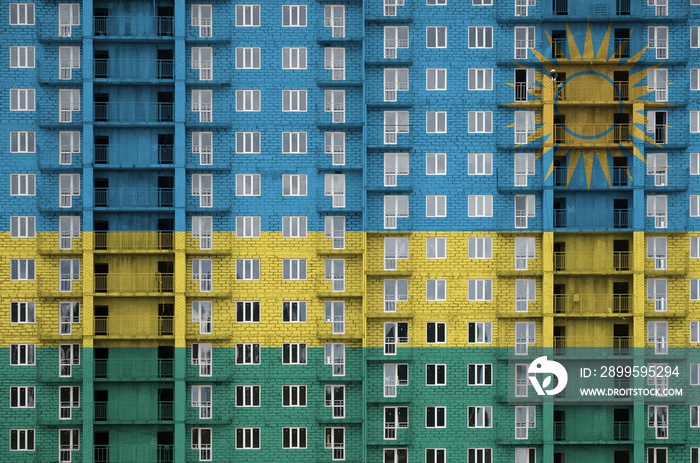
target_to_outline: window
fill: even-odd
[[[199,239],[199,246],[201,250],[209,250],[213,249],[213,242],[212,238],[213,234],[213,217],[193,216],[192,219],[192,239]]]
[[[342,216],[326,216],[324,219],[324,237],[332,239],[332,248],[335,250],[340,250],[345,249],[345,218]]]
[[[9,3],[9,25],[35,25],[35,3]]]
[[[431,448],[426,449],[425,460],[426,463],[446,463],[446,449],[442,448],[439,449]],[[429,2],[432,1],[447,1],[445,0],[428,0]]]
[[[534,217],[536,208],[535,203],[535,195],[516,195],[514,203],[515,205],[515,228],[528,228],[528,217]]]
[[[695,405],[697,406],[690,406],[690,427],[692,428],[696,427],[700,427],[700,406]]]
[[[80,323],[80,303],[76,301],[74,302],[59,302],[59,334],[64,335],[68,335],[72,334],[72,325],[75,324]]]
[[[690,72],[690,90],[695,91],[696,91],[700,90],[700,68],[691,68]]]
[[[528,50],[534,48],[535,48],[535,27],[529,26],[531,27],[514,27],[514,58],[520,60],[524,60],[528,58]]]
[[[468,322],[468,343],[486,344],[490,344],[492,341],[492,322]]]
[[[332,281],[332,288],[333,292],[345,292],[345,259],[325,259],[325,279]]]
[[[191,406],[194,408],[198,408],[199,419],[212,419],[212,386],[204,385],[193,385],[191,388]]]
[[[468,133],[492,133],[492,111],[468,111]]]
[[[65,4],[59,3],[58,8],[58,18],[59,28],[58,37],[72,37],[72,26],[76,26],[80,25],[80,3]]]
[[[324,137],[324,154],[332,154],[332,165],[345,165],[345,132],[325,132]]]
[[[468,217],[492,217],[492,207],[493,199],[492,195],[468,195]]]
[[[691,26],[690,29],[690,47],[693,48],[700,48],[700,26]]]
[[[236,111],[258,112],[261,111],[261,90],[236,90]]]
[[[383,463],[402,463],[408,461],[408,448],[385,448],[383,451]],[[393,1],[389,0],[387,1]]]
[[[64,123],[68,123],[72,122],[72,113],[75,111],[80,111],[80,89],[59,89],[59,122]]]
[[[426,421],[425,428],[446,428],[446,407],[442,406],[426,406]]]
[[[490,301],[492,297],[492,279],[469,279],[468,282],[468,299],[471,301]]]
[[[345,386],[341,385],[325,385],[325,400],[324,407],[332,407],[332,418],[345,418]]]
[[[426,153],[426,175],[446,175],[446,153]]]
[[[80,131],[59,131],[59,165],[72,165],[72,155],[80,152]]]
[[[700,133],[700,111],[690,111],[690,132],[693,133]]]
[[[332,208],[344,208],[346,205],[346,197],[345,174],[325,174],[324,179],[324,196],[332,196]]]
[[[236,280],[260,280],[260,259],[236,259]]]
[[[282,70],[303,70],[307,69],[307,47],[282,47]]]
[[[514,186],[519,187],[523,187],[528,185],[528,177],[535,175],[535,153],[514,153]]]
[[[446,322],[427,322],[426,327],[426,343],[446,343]]]
[[[446,195],[426,195],[426,217],[447,217],[447,211],[446,207],[447,197]]]
[[[492,428],[492,406],[468,406],[468,428]]]
[[[664,355],[668,353],[668,322],[664,321],[648,321],[647,334],[648,334],[647,343],[655,345],[655,354],[660,355]]]
[[[324,27],[330,27],[331,29],[333,38],[341,38],[345,37],[345,5],[324,5]]]
[[[35,365],[35,344],[10,344],[10,365],[21,366],[26,366]]]
[[[30,323],[35,323],[35,303],[28,301],[20,301],[16,302],[10,302],[10,322],[13,323],[23,324]]]
[[[307,445],[307,427],[282,427],[283,438],[283,442],[282,447],[286,449],[305,449]]]
[[[691,277],[690,282],[690,300],[700,300],[700,279],[692,279]]]
[[[35,429],[10,429],[10,451],[35,451]]]
[[[236,154],[260,154],[261,150],[261,132],[236,132]],[[193,135],[193,141],[194,139],[194,133]],[[193,147],[193,153],[194,151],[194,145]]]
[[[70,420],[73,416],[73,408],[80,408],[80,386],[58,386],[58,420]]]
[[[36,194],[35,187],[35,174],[10,174],[10,196],[33,196]]]
[[[236,69],[261,69],[261,47],[236,47]]]
[[[258,27],[261,25],[260,20],[260,5],[236,5],[236,27]]]
[[[62,344],[58,346],[59,354],[59,377],[72,377],[72,366],[80,364],[80,344]]]
[[[282,385],[282,406],[287,407],[305,407],[307,404],[307,385]]]
[[[535,111],[515,111],[514,114],[515,119],[514,128],[514,144],[520,145],[529,143],[529,137],[535,130]]]
[[[426,259],[446,259],[446,237],[434,237],[432,238],[426,238]]]
[[[254,427],[237,427],[236,430],[236,442],[235,440],[236,449],[260,449],[260,428]]]
[[[656,312],[667,312],[667,280],[664,278],[657,278],[655,279],[651,278],[647,280],[647,300],[654,300],[654,308]]]
[[[468,259],[492,259],[492,238],[488,237],[470,237],[468,240]]]
[[[668,412],[668,406],[648,406],[648,428],[655,428],[655,437],[658,439],[668,439],[668,421],[669,417]]]
[[[10,111],[35,111],[35,89],[10,89]]]
[[[429,5],[433,6],[436,5],[447,5],[447,0],[426,0],[426,4]]]
[[[409,26],[384,26],[384,59],[397,59],[397,49],[405,49],[409,48],[410,43],[409,40]]]
[[[80,429],[59,429],[59,459],[60,463],[68,463],[72,461],[72,452],[80,450],[79,439]]]
[[[282,259],[282,276],[283,280],[306,280],[307,276],[307,259]]]
[[[199,288],[200,292],[213,292],[213,267],[211,259],[192,259],[192,281],[199,281]]]
[[[212,90],[192,90],[192,112],[199,112],[199,122],[212,122],[213,118],[213,94]]]
[[[236,364],[240,365],[245,364],[260,364],[260,344],[254,343],[237,343],[236,346]]]
[[[307,132],[282,132],[282,154],[307,154]]]
[[[690,385],[692,386],[696,386],[700,385],[700,363],[690,363]]]
[[[307,90],[282,90],[282,112],[307,112]]]
[[[332,80],[345,80],[346,76],[345,72],[346,68],[345,59],[345,48],[341,47],[326,47],[324,50],[324,69],[331,70],[331,74]]]
[[[282,216],[282,234],[283,238],[307,238],[307,216]]]
[[[397,101],[397,97],[398,91],[409,91],[409,71],[407,68],[393,69],[395,68],[384,69],[384,102],[390,102]]]
[[[35,223],[36,221],[34,216],[10,216],[10,234],[11,238],[35,238]]]
[[[647,121],[646,132],[650,134],[656,144],[663,144],[667,143],[668,127],[667,121],[668,115],[667,111],[653,110],[647,110]]]
[[[493,70],[489,68],[480,69],[474,68],[468,69],[468,90],[482,91],[487,90],[493,90]]]
[[[426,133],[447,133],[447,111],[426,111]]]
[[[10,259],[10,274],[11,280],[35,280],[35,259]]]
[[[307,196],[307,174],[282,174],[282,196]]]
[[[472,26],[468,28],[468,48],[493,48],[493,28],[489,26]]]
[[[700,343],[700,321],[691,321],[690,324],[690,342],[693,343]]]
[[[409,175],[409,153],[384,153],[384,186],[389,187],[395,187],[398,183],[398,176],[405,175]]]
[[[426,29],[426,48],[447,48],[447,26],[428,26]]]
[[[282,5],[282,27],[307,27],[307,5]]]
[[[199,457],[199,461],[212,461],[212,428],[205,428],[193,427],[191,437],[191,448],[197,451]]]
[[[654,224],[655,228],[667,228],[667,195],[647,195],[647,217],[654,217]]]
[[[515,439],[528,439],[528,432],[529,428],[535,428],[536,424],[536,408],[533,406],[517,406],[515,409]]]
[[[650,26],[648,29],[648,47],[651,49],[655,49],[655,55],[656,59],[668,59],[668,27],[664,26]]]
[[[404,237],[400,238],[384,238],[384,270],[392,271],[397,269],[397,260],[400,259],[404,260],[408,258],[408,238]]]
[[[71,46],[69,47],[59,47],[59,54],[58,58],[59,66],[59,80],[72,80],[72,69],[80,69],[80,47],[76,46]],[[34,67],[33,62],[33,54],[32,56],[32,66],[29,67]]]
[[[402,279],[396,280],[390,279],[384,279],[384,312],[392,313],[397,311],[397,302],[402,301],[408,301],[408,279]]]
[[[236,323],[260,323],[260,301],[237,301],[236,306]]]
[[[36,153],[36,136],[34,131],[10,131],[10,153]]]
[[[60,259],[59,264],[60,286],[60,292],[72,292],[72,280],[80,280],[80,259]]]
[[[409,217],[409,208],[408,203],[409,197],[406,195],[384,195],[384,229],[397,229],[397,218],[402,217]]]
[[[532,301],[536,299],[536,280],[532,279],[515,279],[515,312],[528,312],[529,301]]]
[[[325,90],[324,95],[324,112],[332,112],[332,123],[345,123],[345,90]]]
[[[660,69],[649,69],[647,83],[649,91],[654,91],[656,102],[668,102],[668,69]],[[692,119],[692,111],[691,113],[691,121]],[[691,130],[692,132],[692,125]]]
[[[75,196],[80,196],[80,174],[59,174],[59,208],[72,208],[72,198]]]
[[[409,111],[384,111],[384,144],[387,145],[397,144],[398,140],[398,133],[409,133]]]
[[[535,322],[515,322],[515,355],[527,355],[528,351],[528,345],[536,343],[536,327]]]
[[[447,69],[443,68],[426,68],[426,90],[431,91],[436,91],[447,90]]]
[[[515,364],[515,397],[528,397],[528,389],[529,385],[528,374],[529,364]]]
[[[199,27],[199,37],[212,37],[212,5],[200,4],[193,4],[191,10],[191,23],[192,27]]]
[[[668,448],[648,447],[647,450],[647,463],[668,463]]]
[[[404,406],[397,407],[384,407],[384,440],[392,440],[397,439],[397,429],[404,428],[408,428],[408,407]]]
[[[426,364],[426,386],[446,386],[446,364]]]
[[[536,448],[515,448],[515,463],[536,463]]]
[[[668,186],[667,170],[668,168],[667,153],[649,153],[647,156],[647,175],[654,175],[654,186]]]
[[[332,376],[345,376],[345,343],[326,343],[324,349],[325,365],[332,365]]]
[[[72,248],[72,239],[80,237],[80,216],[59,216],[59,249],[64,250],[68,250]]]
[[[35,68],[35,46],[10,46],[10,68]]]
[[[468,153],[468,175],[492,175],[492,153]]]
[[[477,6],[492,6],[493,4],[493,0],[472,0],[472,5]]]
[[[10,393],[10,408],[35,408],[35,386],[12,386]]]
[[[468,385],[473,386],[488,386],[492,385],[492,364],[468,364]]]
[[[667,270],[667,237],[647,237],[647,258],[654,259],[655,263],[655,270]]]
[[[402,386],[408,386],[409,382],[409,369],[408,364],[384,364],[384,397],[397,397],[397,387]]]
[[[305,323],[307,320],[307,301],[283,301],[282,306],[283,317],[283,322],[298,323]]]
[[[306,343],[283,343],[282,348],[282,364],[306,364],[307,360],[307,347]]]
[[[236,238],[260,238],[261,234],[261,216],[236,216]]]
[[[332,460],[345,460],[345,427],[326,427],[324,430],[325,437],[324,442],[324,449],[332,449]]]
[[[193,343],[191,350],[191,361],[192,365],[198,366],[198,373],[199,377],[212,377],[212,343]],[[202,326],[203,322],[199,324]]]
[[[191,47],[191,68],[194,70],[199,70],[199,81],[205,81],[213,80],[213,47]],[[239,48],[236,49],[236,69],[255,69],[259,68],[260,60],[260,48],[257,49],[257,67],[255,67],[255,48],[251,49],[241,49],[243,56],[239,55]],[[247,54],[246,50],[251,50]],[[242,67],[239,66],[242,61]]]
[[[236,174],[236,196],[261,196],[261,174]]]

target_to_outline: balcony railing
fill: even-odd
[[[562,102],[571,103],[584,102],[588,104],[593,103],[612,103],[621,101],[625,101],[629,99],[629,82],[625,81],[616,81],[609,92],[600,92],[601,83],[581,83],[574,81],[561,88],[557,91],[557,101]]]
[[[555,252],[553,256],[554,261],[553,263],[554,271],[559,272],[574,272],[587,273],[616,272],[629,271],[631,267],[630,262],[631,256],[629,252],[623,252],[622,251],[603,254],[591,252]]]
[[[173,17],[159,16],[147,17],[149,16],[94,16],[93,31],[95,37],[111,37],[123,39],[127,38],[172,37],[174,29],[173,22]]]
[[[150,317],[120,316],[95,316],[94,321],[94,332],[96,336],[103,336],[121,338],[139,338],[157,336],[173,336],[173,316]]]
[[[101,422],[140,423],[146,422],[169,421],[173,421],[173,402],[160,401],[154,402],[147,402],[135,400],[129,407],[123,406],[126,404],[114,404],[110,407],[108,402],[95,402],[94,407],[94,411],[95,421]]]
[[[613,354],[619,356],[625,356],[630,354],[631,337],[627,336],[613,336]]]
[[[614,314],[623,314],[630,313],[632,309],[632,294],[575,294],[554,294],[554,313],[561,314],[577,315]]]
[[[169,379],[173,378],[173,359],[134,359],[95,359],[94,364],[94,374],[96,378],[114,381],[123,381],[146,380]]]
[[[582,145],[611,144],[630,143],[629,132],[629,124],[615,123],[610,124],[580,124],[569,126],[565,124],[554,124],[554,142],[563,145],[571,144]]]
[[[129,124],[136,124],[173,122],[173,102],[94,102],[94,121],[98,123],[102,122],[106,123]]]
[[[174,459],[174,445],[96,445],[93,447],[94,463],[173,463]]]
[[[173,249],[173,232],[94,232],[94,244],[95,250],[118,251],[145,251],[168,250]]]
[[[116,143],[111,145],[101,144],[95,144],[95,164],[123,167],[138,167],[156,165],[173,165],[173,145],[168,144],[166,145],[122,144]]]
[[[95,293],[168,293],[173,292],[173,274],[171,273],[103,273],[94,273],[94,289]]]
[[[614,430],[613,437],[615,441],[627,441],[631,440],[630,422],[619,422],[617,421],[613,423]]]
[[[94,79],[100,79],[132,81],[157,80],[172,80],[174,75],[172,59],[94,59]]]
[[[569,180],[569,170],[567,166],[562,166],[554,168],[554,186],[569,189],[582,189],[586,190],[593,189],[606,189],[621,187],[631,187],[631,180],[626,167],[613,167],[610,182],[603,176],[594,176],[589,183],[584,174],[581,170],[575,171]]]
[[[128,209],[143,208],[173,207],[173,188],[94,188],[94,206],[97,208],[124,208]]]
[[[553,424],[554,438],[555,441],[561,441],[566,439],[566,426],[565,422],[554,422]]]
[[[554,219],[554,228],[566,228],[586,230],[607,229],[626,229],[630,228],[630,224],[631,210],[627,209],[582,209],[573,208],[569,209],[553,209]]]

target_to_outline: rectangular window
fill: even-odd
[[[528,432],[530,428],[535,428],[536,424],[536,408],[533,406],[517,406],[515,409],[515,439],[528,439]]]
[[[528,270],[528,260],[536,258],[536,242],[534,237],[518,237],[514,239],[515,257],[515,270]]]
[[[384,145],[393,145],[398,143],[398,133],[409,133],[410,126],[409,125],[409,111],[384,111]]]
[[[307,238],[307,216],[282,216],[282,234],[283,238]]]
[[[468,364],[468,385],[473,386],[488,386],[492,385],[492,364]]]
[[[10,46],[10,68],[35,68],[35,46]]]
[[[324,27],[330,27],[331,29],[333,38],[341,38],[345,37],[345,5],[324,5]]]
[[[36,133],[33,131],[10,131],[10,153],[36,153]]]
[[[10,111],[35,111],[35,89],[28,89],[10,89]]]
[[[668,428],[669,422],[668,406],[648,406],[648,428],[654,428],[654,432],[656,439],[668,439]]]
[[[80,174],[59,174],[59,208],[71,208],[73,204],[71,199],[74,197],[80,196]]]
[[[647,280],[647,300],[653,300],[656,313],[657,312],[667,312],[667,280],[664,278],[651,278]]]
[[[80,216],[59,216],[59,250],[68,250],[72,249],[72,243],[73,239],[80,238]]]
[[[492,175],[493,170],[492,165],[492,153],[468,153],[468,175]]]
[[[260,323],[260,301],[236,301],[236,323]]]
[[[60,259],[59,263],[60,285],[60,292],[72,292],[72,280],[80,280],[80,259]]]
[[[213,118],[213,90],[192,90],[192,111],[199,113],[199,122],[212,122]]]
[[[10,365],[25,366],[35,365],[35,344],[10,344]]]
[[[59,165],[72,165],[72,155],[75,154],[80,153],[80,131],[59,131]]]
[[[30,323],[35,323],[35,303],[28,301],[22,301],[18,302],[10,302],[10,322],[13,323],[23,324]]]
[[[528,178],[535,175],[535,153],[514,153],[514,186],[520,187],[524,187],[528,185]]]
[[[446,364],[426,364],[426,386],[446,386]]]
[[[447,133],[447,111],[426,111],[426,133]]]
[[[324,407],[332,407],[332,418],[345,418],[345,385],[325,385],[325,400]]]
[[[425,463],[446,463],[446,449],[442,448],[427,448],[425,455]],[[427,0],[430,1],[436,2],[434,1],[447,1],[445,0]],[[444,4],[443,2],[439,4]]]
[[[209,208],[213,207],[213,174],[192,174],[192,197],[199,197],[199,207]]]
[[[74,111],[80,111],[80,89],[59,89],[59,122],[64,123],[72,123],[72,116]]]
[[[307,427],[282,427],[282,448],[287,449],[305,449],[307,446]]]
[[[213,261],[210,259],[192,259],[192,281],[199,281],[199,288],[200,292],[213,292]]]
[[[236,132],[236,154],[261,154],[261,132]]]
[[[397,229],[397,219],[400,217],[409,217],[409,205],[408,203],[409,199],[408,195],[384,195],[384,229]]]
[[[59,28],[58,37],[72,37],[72,26],[76,26],[80,25],[80,4],[76,3],[70,4],[66,4],[58,3],[58,18]]]
[[[282,196],[307,196],[307,174],[282,174]]]
[[[235,51],[236,63],[236,69],[261,69],[261,47],[236,47]]]
[[[426,68],[426,90],[431,91],[442,91],[447,90],[447,69],[443,68]]]
[[[59,354],[59,377],[72,377],[72,366],[80,364],[80,344],[62,344],[58,346]]]
[[[325,90],[324,95],[324,112],[332,112],[332,123],[345,123],[345,90]]]
[[[258,27],[261,25],[260,18],[260,5],[236,5],[236,27]]]
[[[515,312],[528,312],[529,305],[529,301],[532,301],[536,299],[536,280],[532,279],[515,279]]]
[[[35,3],[9,3],[9,25],[35,25]]]
[[[384,102],[390,102],[397,101],[398,91],[409,91],[409,70],[406,68],[389,68],[384,70]]]
[[[426,327],[426,343],[438,343],[442,344],[446,343],[446,322],[427,322]]]
[[[427,406],[426,409],[426,421],[425,428],[446,428],[446,407],[442,406]]]
[[[236,174],[236,196],[261,196],[261,174]]]
[[[403,175],[409,175],[409,153],[384,153],[384,186],[393,187],[397,186],[398,182],[398,176]]]
[[[446,259],[446,237],[434,237],[432,238],[426,238],[426,259]]]
[[[236,346],[236,364],[242,365],[243,364],[260,364],[260,344],[254,343],[237,343]]]
[[[668,26],[650,26],[648,29],[648,47],[651,49],[655,49],[655,55],[656,59],[668,59]],[[692,40],[691,45],[692,47]]]
[[[307,132],[282,132],[282,154],[307,154]]]
[[[58,58],[59,66],[59,80],[72,80],[72,69],[80,69],[80,47],[76,46],[71,46],[69,47],[59,47],[59,54]]]
[[[307,47],[282,47],[282,70],[303,70],[307,69]]]
[[[10,408],[35,408],[35,386],[12,386],[10,389]]]
[[[426,29],[426,48],[447,48],[447,26],[428,26]]]
[[[206,4],[193,4],[191,10],[191,23],[192,27],[199,27],[199,37],[212,37],[212,5]]]
[[[488,237],[470,237],[468,240],[468,259],[492,259],[492,238]]]
[[[332,376],[345,376],[345,343],[326,343],[325,345],[324,356],[326,365],[332,365]]]
[[[690,342],[693,343],[700,343],[700,321],[691,321],[690,324]]]
[[[492,111],[468,111],[468,133],[492,133]]]
[[[668,463],[668,448],[648,447],[647,450],[647,463]]]
[[[473,301],[492,301],[492,279],[468,279],[468,300]]]
[[[198,409],[198,415],[199,419],[212,419],[212,386],[194,385],[191,388],[191,406]]]
[[[690,111],[690,132],[693,133],[700,133],[700,111]]]
[[[468,406],[468,428],[492,428],[492,406]]]
[[[345,174],[324,174],[324,195],[332,197],[332,208],[342,208],[346,207],[346,191]]]
[[[332,239],[332,248],[335,250],[341,250],[345,249],[345,217],[341,216],[326,216],[324,219],[324,237]]]
[[[10,429],[10,451],[35,451],[35,429]]]
[[[236,90],[236,111],[241,112],[261,112],[261,90]]]
[[[690,426],[691,428],[695,428],[700,427],[700,406],[690,406]],[[694,462],[697,463],[697,460]]]
[[[468,195],[468,217],[492,217],[493,215],[492,207],[493,207],[493,195]]]
[[[515,355],[527,355],[528,351],[528,345],[536,343],[536,327],[535,322],[515,322]]]
[[[307,407],[307,385],[282,385],[282,407]]]
[[[64,335],[72,335],[72,325],[75,324],[80,323],[80,304],[77,300],[73,302],[59,302],[59,334]]]
[[[654,344],[655,350],[655,354],[660,355],[664,355],[668,354],[668,322],[664,321],[649,321],[647,328],[647,343]]]
[[[10,238],[35,238],[35,216],[10,216]]]
[[[282,348],[282,364],[307,364],[307,347],[306,343],[283,343]]]
[[[384,279],[384,312],[392,313],[397,311],[397,302],[402,301],[408,301],[408,280],[404,279],[395,280],[391,279]]]
[[[198,373],[199,377],[212,377],[212,343],[193,343],[191,349],[191,361],[192,365],[198,366]],[[199,326],[201,326],[205,323],[203,319]],[[209,326],[211,326],[211,319],[209,316]],[[199,334],[203,334],[201,328]],[[208,333],[212,333],[210,329]]]
[[[192,219],[192,238],[199,239],[199,245],[201,250],[209,250],[213,249],[213,244],[212,240],[213,232],[213,217],[193,216]]]
[[[700,48],[700,26],[690,26],[690,47],[693,48]]]
[[[307,27],[307,5],[282,5],[282,27]]]
[[[408,416],[409,408],[405,406],[401,406],[397,407],[384,407],[384,440],[393,440],[397,439],[397,429],[408,428]]]
[[[475,343],[478,344],[492,344],[492,322],[468,322],[468,342],[471,344]]]
[[[236,216],[236,238],[260,238],[261,234],[261,216]]]
[[[528,373],[529,364],[515,364],[515,389],[514,393],[515,397],[528,397],[529,390],[528,389],[529,386]]]
[[[345,259],[325,259],[325,279],[332,281],[332,288],[333,292],[345,292]]]
[[[307,112],[307,90],[282,90],[282,112]]]
[[[345,460],[345,427],[327,427],[324,429],[325,437],[324,449],[332,449],[332,460]]]
[[[426,175],[446,175],[446,153],[426,153]]]
[[[397,49],[406,49],[410,47],[409,36],[409,26],[384,26],[384,59],[397,59]]]
[[[194,70],[199,70],[199,81],[208,81],[213,80],[213,47],[191,47],[191,68]],[[243,69],[256,68],[252,67],[255,63],[254,57],[255,49],[246,49],[251,51],[247,56],[244,51],[243,56],[239,56],[239,50],[237,47],[236,52],[236,67],[239,68],[239,60],[243,59]],[[260,49],[257,49],[258,58],[257,62],[259,67],[260,57],[259,59]],[[166,66],[165,61],[161,66]],[[172,66],[168,62],[168,67]]]
[[[346,76],[345,49],[344,47],[324,47],[324,69],[332,71],[331,76],[333,80],[345,80]]]
[[[530,134],[534,133],[536,124],[535,119],[535,111],[514,111],[514,143],[517,145],[521,145],[529,143],[529,138]]]
[[[647,258],[654,259],[655,263],[655,270],[667,270],[667,237],[647,237]]]
[[[447,195],[426,195],[426,217],[447,217],[447,207],[446,209]]]
[[[654,92],[656,102],[668,102],[668,69],[656,69],[649,69],[647,72],[647,82],[648,90]]]
[[[493,28],[490,26],[470,26],[468,29],[468,48],[493,48]]]
[[[35,259],[10,259],[10,280],[35,280]]]
[[[690,363],[690,385],[692,386],[696,386],[700,385],[700,363]]]
[[[59,410],[59,420],[68,420],[72,419],[72,410],[80,408],[80,386],[59,386],[58,390]]]
[[[35,196],[36,192],[35,187],[35,174],[10,174],[10,196]]]
[[[535,48],[535,27],[531,26],[527,27],[514,27],[514,58],[518,60],[524,60],[528,58],[528,51],[533,48]]]
[[[408,364],[384,364],[384,397],[397,397],[397,387],[402,386],[408,386],[409,382],[409,369]]]
[[[212,461],[212,428],[207,428],[193,427],[191,431],[191,448],[197,452],[199,461]]]
[[[307,276],[307,259],[282,259],[282,276],[283,280],[306,280]]]
[[[535,195],[516,195],[514,203],[515,207],[514,215],[515,217],[515,228],[528,228],[528,218],[535,216],[536,210],[536,206]]]
[[[426,301],[446,301],[446,279],[426,279]]]
[[[470,68],[468,71],[468,90],[481,91],[489,91],[493,90],[493,69],[489,68]]]
[[[260,259],[236,259],[236,280],[260,280]]]
[[[282,310],[283,314],[282,321],[289,323],[305,323],[307,320],[307,301],[283,301],[282,306]]]
[[[667,211],[667,195],[647,195],[647,217],[654,217],[654,228],[663,229],[667,228],[667,220],[668,216]]]
[[[332,165],[345,165],[345,154],[346,150],[345,137],[345,132],[325,132],[324,137],[324,154],[332,154]]]

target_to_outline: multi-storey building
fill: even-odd
[[[700,196],[700,0],[593,0],[339,0],[232,2],[86,0],[78,3],[40,0],[33,3],[4,2],[0,54],[0,145],[6,153],[0,167],[0,298],[3,305],[0,388],[0,460],[9,462],[160,463],[179,462],[294,461],[528,463],[670,463],[700,460]],[[541,355],[564,363],[570,385],[555,397],[541,397],[528,377],[529,364]],[[667,389],[683,389],[683,397],[581,397],[578,387]]]

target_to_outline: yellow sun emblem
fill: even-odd
[[[582,52],[567,24],[565,31],[554,31],[546,35],[552,50],[550,59],[534,48],[530,49],[546,71],[542,72],[517,63],[515,82],[506,84],[514,87],[515,102],[506,106],[537,112],[535,120],[519,120],[517,111],[515,124],[508,126],[516,128],[516,148],[524,148],[527,144],[539,142],[543,145],[537,157],[551,160],[545,179],[554,173],[556,184],[568,186],[577,167],[582,159],[585,172],[586,187],[590,186],[596,160],[609,186],[613,185],[612,174],[632,177],[625,163],[625,154],[630,153],[645,163],[643,143],[657,144],[666,134],[666,121],[658,121],[659,125],[647,124],[645,109],[667,106],[667,79],[663,79],[663,86],[650,82],[645,85],[638,85],[656,65],[640,69],[634,67],[646,52],[647,46],[631,55],[629,37],[611,37],[611,26],[608,26],[596,51],[589,23]],[[518,128],[531,127],[518,139]],[[653,101],[641,98],[651,93],[657,93]],[[611,54],[610,39],[614,41]]]

